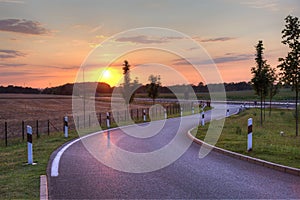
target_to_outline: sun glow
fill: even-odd
[[[111,86],[115,86],[120,85],[118,84],[122,82],[122,77],[123,79],[121,72],[118,71],[118,70],[110,68],[105,68],[100,71],[100,77],[98,81],[100,82],[104,82],[110,85]]]

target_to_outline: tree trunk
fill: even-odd
[[[296,136],[298,136],[298,88],[296,85]]]
[[[261,127],[263,123],[262,121],[263,115],[262,110],[263,112],[263,97],[261,92],[260,99],[260,111],[261,109],[260,116],[260,123]]]
[[[264,99],[264,109],[263,107],[264,113],[264,122],[265,120],[265,96]]]
[[[271,117],[271,113],[272,103],[272,96],[270,96],[270,103],[269,107],[270,105],[269,110],[269,117]]]

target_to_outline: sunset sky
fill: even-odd
[[[187,83],[198,84],[204,78],[196,74],[183,57],[157,49],[180,48],[188,52],[189,58],[193,60],[200,66],[205,64],[208,57],[203,56],[185,43],[188,37],[197,42],[208,54],[214,61],[224,82],[250,81],[251,77],[250,69],[254,64],[255,46],[259,40],[263,40],[265,48],[265,57],[273,68],[278,65],[278,58],[286,55],[287,49],[281,42],[281,32],[284,27],[284,18],[289,14],[300,17],[300,5],[299,0],[212,0],[206,1],[184,0],[159,0],[155,1],[137,0],[61,0],[0,0],[0,85],[11,85],[28,86],[38,88],[52,87],[75,81],[80,67],[94,66],[86,69],[86,81],[92,81],[97,80],[99,76],[110,84],[115,85],[121,82],[123,60],[127,59],[132,67],[132,80],[136,77],[143,83],[147,83],[147,77],[151,74],[160,75],[163,85],[167,85]],[[157,27],[177,31],[187,36],[181,37],[163,31],[159,34],[153,35],[139,31],[131,35],[129,30],[145,27]],[[135,50],[124,55],[118,55],[118,49],[125,49],[129,46],[139,48],[142,44],[143,50]],[[110,41],[111,48],[104,51],[96,50],[103,47],[102,41]],[[186,78],[187,82],[178,76],[172,75],[169,71],[175,71]],[[99,52],[97,59],[92,59],[93,52]],[[117,38],[113,36],[121,32],[126,33]],[[145,49],[149,47],[157,50]]]

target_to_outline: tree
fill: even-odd
[[[130,66],[127,60],[125,60],[123,66],[123,72],[124,78],[123,89],[122,94],[125,101],[125,104],[130,104],[134,100],[135,94],[134,90],[131,83],[129,82],[131,81],[130,74]]]
[[[269,112],[269,116],[271,116],[272,102],[273,97],[278,93],[279,89],[279,83],[276,83],[278,79],[278,75],[276,73],[274,68],[269,68],[268,76],[269,82],[269,97],[270,103]]]
[[[266,60],[263,59],[263,52],[264,48],[263,46],[263,42],[260,40],[256,46],[255,45],[256,51],[256,57],[255,59],[256,63],[256,67],[251,68],[251,72],[253,75],[253,79],[252,77],[251,82],[256,93],[256,94],[260,96],[260,107],[261,111],[260,118],[260,123],[262,127],[263,121],[263,104],[268,93],[269,83],[268,74],[269,70],[269,66],[266,64]]]
[[[285,23],[286,21],[285,27],[282,31],[282,43],[290,48],[290,50],[285,58],[279,58],[280,63],[277,67],[281,70],[280,77],[281,75],[281,80],[286,84],[292,86],[292,90],[295,91],[296,107],[296,136],[298,136],[298,97],[300,85],[300,65],[299,67],[300,59],[300,44],[299,40],[300,34],[300,23],[298,18],[290,15],[285,18]]]
[[[155,100],[159,95],[159,88],[161,85],[160,78],[159,74],[158,76],[150,75],[148,79],[150,82],[150,84],[147,84],[147,88],[148,96],[153,99],[153,104],[155,104]]]

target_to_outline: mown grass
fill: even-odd
[[[237,115],[232,116],[226,119],[222,133],[216,145],[217,146],[232,151],[257,158],[263,159],[272,162],[293,167],[300,168],[300,136],[296,137],[295,134],[295,124],[294,111],[277,109],[272,111],[271,118],[266,112],[266,117],[262,128],[260,125],[260,109],[249,109]],[[253,118],[253,151],[247,153],[247,122],[249,117]],[[202,140],[204,140],[209,123],[203,127],[199,127],[191,132],[195,135],[197,131],[196,137]],[[279,135],[281,131],[285,132],[283,136]]]
[[[46,174],[46,170],[49,158],[52,152],[60,146],[66,142],[74,138],[78,135],[74,131],[69,133],[69,138],[64,138],[63,133],[55,133],[50,136],[42,135],[39,139],[33,138],[33,161],[38,164],[34,165],[27,165],[27,144],[25,141],[18,144],[14,144],[7,147],[0,147],[0,155],[1,153],[0,162],[0,199],[39,199],[39,189],[40,183],[39,179],[41,174]]]

